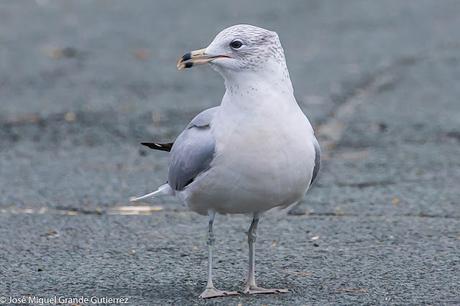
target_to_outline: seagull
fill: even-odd
[[[285,208],[301,200],[318,175],[320,164],[320,147],[310,123],[296,101],[280,40],[276,32],[250,25],[236,25],[222,30],[206,48],[186,53],[179,60],[176,67],[180,70],[207,63],[222,76],[225,82],[225,93],[219,106],[207,109],[197,115],[186,127],[173,143],[141,143],[153,149],[170,152],[168,181],[153,192],[130,200],[137,201],[159,195],[170,195],[178,197],[193,211],[208,216],[208,276],[206,288],[199,297],[208,298],[236,295],[240,292],[219,290],[214,286],[212,277],[214,237],[213,226],[216,214],[250,214],[253,218],[247,233],[249,249],[249,267],[244,294],[286,293],[288,289],[268,289],[257,286],[255,278],[255,244],[257,227],[262,214],[275,207]]]

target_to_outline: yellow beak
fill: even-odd
[[[208,63],[213,60],[217,58],[227,58],[230,56],[223,55],[219,55],[215,56],[207,55],[205,52],[206,48],[198,50],[197,50],[189,52],[185,54],[178,60],[177,65],[177,70],[181,70],[185,68],[190,68],[195,65],[199,65]]]

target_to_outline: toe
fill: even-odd
[[[239,295],[239,293],[235,291],[227,291],[219,290],[215,288],[206,288],[200,295],[199,297],[205,299],[220,297],[230,296]]]
[[[259,287],[246,287],[243,293],[248,294],[270,294],[281,293],[285,293],[289,292],[288,289],[280,289],[270,288],[270,289]]]

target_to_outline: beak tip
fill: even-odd
[[[194,64],[192,62],[188,61],[189,62],[184,62],[183,60],[179,60],[176,66],[179,71],[184,70],[186,68],[191,68]]]
[[[185,67],[185,65],[182,57],[177,61],[176,66],[179,71],[184,69]]]
[[[184,69],[193,67],[194,65],[207,63],[210,59],[205,54],[205,49],[201,49],[199,50],[193,51],[185,53],[177,62],[176,66],[179,71]]]

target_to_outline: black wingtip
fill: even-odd
[[[160,143],[146,142],[142,142],[141,144],[155,150],[165,151],[170,152],[170,151],[172,147],[173,143]]]

